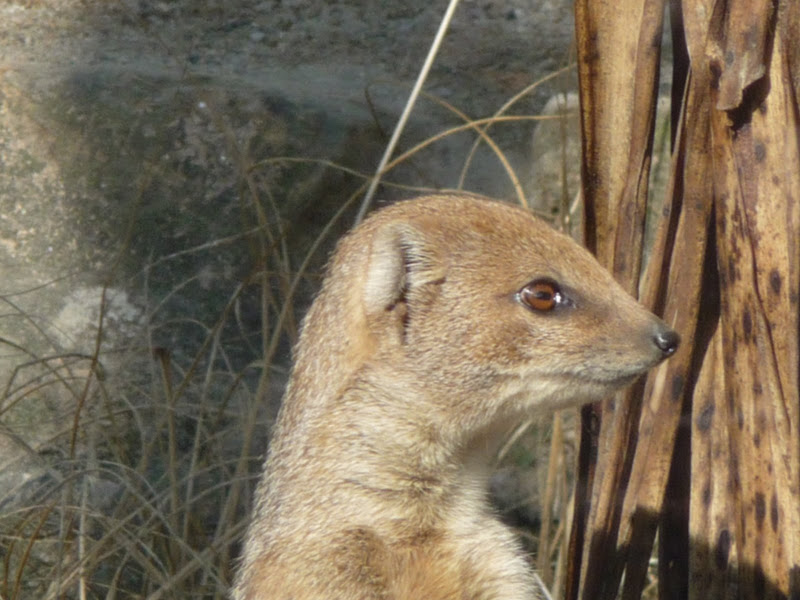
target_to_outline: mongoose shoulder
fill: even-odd
[[[510,428],[531,411],[552,410],[600,399],[626,385],[675,351],[679,336],[629,296],[587,251],[522,208],[474,196],[436,195],[396,204],[378,211],[341,240],[331,260],[321,290],[304,320],[293,370],[274,431],[233,595],[236,600],[518,600],[538,598],[533,574],[513,534],[495,517],[486,498],[486,485],[493,454]]]

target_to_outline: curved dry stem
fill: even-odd
[[[506,116],[496,118],[492,117],[473,120],[462,125],[452,127],[424,140],[394,159],[385,166],[383,174],[388,172],[418,152],[438,141],[455,134],[472,129],[476,129],[480,125],[497,122],[517,122],[546,120],[551,117],[535,116]]]
[[[534,91],[541,85],[575,68],[576,64],[573,63],[542,78],[530,84],[513,96],[505,103],[498,110],[491,118],[499,118],[517,102]],[[484,134],[495,121],[490,121],[484,129],[480,132],[480,137],[476,139],[465,161],[459,180],[458,187],[462,188],[468,170],[471,164],[475,154],[480,144],[481,140],[485,141]]]
[[[523,188],[513,168],[503,152],[492,138],[486,134],[489,124],[484,128],[475,125],[474,130],[478,135],[491,149],[495,154],[509,177],[514,188],[518,200],[521,205],[527,207],[527,202]],[[462,119],[468,124],[475,123],[467,115],[448,102],[435,96],[426,94],[427,97],[454,113]],[[459,179],[459,190],[463,185],[463,179]],[[462,177],[465,173],[462,170]]]

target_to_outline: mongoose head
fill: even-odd
[[[321,290],[304,321],[293,372],[276,427],[235,594],[236,598],[272,597],[273,588],[287,586],[282,597],[317,598],[395,597],[400,598],[511,597],[506,593],[467,593],[464,565],[480,563],[491,577],[479,572],[472,579],[505,584],[532,598],[527,565],[483,508],[482,489],[492,448],[526,411],[561,407],[602,398],[632,380],[677,350],[678,335],[628,295],[586,250],[519,207],[475,197],[440,195],[399,203],[377,212],[339,242]],[[487,539],[488,556],[502,567],[487,567],[477,545]]]
[[[459,417],[459,426],[481,427],[500,417],[518,417],[521,411],[558,408],[604,398],[675,352],[679,339],[675,332],[626,293],[590,253],[520,207],[471,196],[440,195],[402,202],[378,211],[342,241],[332,261],[327,280],[307,320],[298,355],[299,373],[325,360],[339,360],[346,379],[326,386],[346,386],[369,373],[380,373],[380,380],[434,400],[443,418]],[[320,358],[320,353],[337,354],[337,359]]]

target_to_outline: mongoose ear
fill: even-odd
[[[441,280],[444,275],[444,267],[439,258],[426,241],[424,232],[407,223],[391,223],[379,229],[373,239],[364,291],[365,306],[368,313],[383,311],[406,299],[407,295],[424,284]]]

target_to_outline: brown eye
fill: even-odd
[[[557,284],[553,281],[549,279],[540,279],[532,282],[521,289],[518,294],[519,300],[530,308],[540,312],[547,312],[552,310],[564,300]]]

